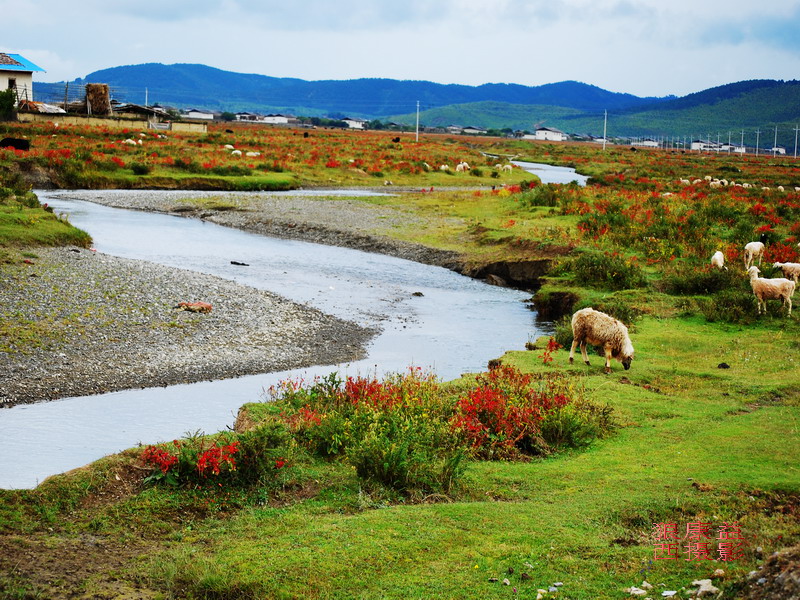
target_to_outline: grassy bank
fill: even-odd
[[[537,416],[523,433],[500,428],[485,438],[501,444],[491,452],[473,444],[477,423],[456,418],[476,402],[474,379],[408,388],[400,401],[387,402],[387,382],[369,382],[368,408],[357,408],[325,390],[292,389],[278,403],[247,406],[249,424],[283,428],[284,433],[262,446],[268,461],[246,482],[244,468],[199,480],[197,460],[215,441],[180,442],[185,449],[202,447],[170,486],[138,448],[106,459],[70,475],[53,478],[33,491],[0,491],[1,557],[0,597],[64,597],[72,591],[112,598],[139,588],[152,597],[197,598],[535,598],[557,581],[564,584],[544,597],[580,600],[629,597],[622,589],[650,581],[652,598],[724,571],[713,580],[724,598],[745,597],[745,577],[773,552],[800,543],[800,446],[798,442],[800,325],[776,302],[760,317],[743,270],[741,247],[764,234],[768,252],[761,269],[770,277],[773,260],[797,260],[800,213],[798,170],[792,161],[593,149],[551,144],[512,146],[492,150],[574,166],[595,177],[590,187],[516,185],[481,191],[426,192],[364,201],[385,203],[424,217],[426,227],[393,226],[375,233],[461,252],[469,264],[547,259],[553,263],[537,295],[567,313],[588,304],[626,321],[636,352],[631,370],[602,374],[602,358],[592,355],[592,365],[568,364],[569,327],[559,323],[555,338],[563,349],[510,350],[501,360],[541,383],[557,377],[570,400],[596,417],[607,404],[615,424],[573,446],[557,442],[584,422],[544,408]],[[687,554],[681,539],[676,559],[665,558],[656,525],[672,523],[683,537],[689,524],[709,524],[708,559]],[[742,547],[731,560],[722,560],[723,534],[735,525]],[[456,450],[466,453],[457,477],[440,477]],[[717,248],[726,254],[729,271],[711,271],[707,261]],[[711,186],[705,175],[750,184],[754,187]],[[319,155],[315,178],[337,168],[348,177],[361,177],[340,166],[325,167]],[[240,440],[243,448],[255,441],[225,433],[217,448]]]

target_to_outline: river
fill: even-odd
[[[360,251],[256,235],[192,219],[116,209],[78,200],[66,200],[40,191],[40,200],[69,215],[71,222],[92,234],[97,251],[208,273],[270,291],[331,314],[382,330],[368,347],[368,358],[352,364],[317,367],[230,379],[157,388],[138,389],[0,409],[0,439],[12,440],[0,465],[0,488],[33,488],[49,475],[60,473],[132,446],[170,440],[194,431],[216,432],[232,425],[238,408],[244,403],[263,400],[263,390],[288,377],[311,378],[338,370],[341,375],[399,373],[411,366],[421,366],[445,380],[485,369],[488,361],[551,330],[536,323],[536,314],[524,303],[529,293],[491,286],[442,268]],[[247,259],[248,269],[231,269],[230,259]]]

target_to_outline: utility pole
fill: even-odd
[[[145,91],[145,102],[144,106],[147,107],[148,105],[148,89],[146,86]]]
[[[65,87],[64,101],[64,105],[63,108],[66,113],[67,110],[68,100],[68,96],[69,82],[66,82]]]
[[[744,138],[744,130],[742,130],[741,133],[741,141],[740,145],[741,149],[742,157],[744,157],[746,152],[745,153]]]
[[[419,140],[419,117],[420,103],[418,100],[416,103],[416,136],[415,141],[418,142]]]
[[[731,150],[731,133],[729,130],[728,135],[728,154],[730,154]]]
[[[760,129],[757,129],[756,133],[757,137],[756,144],[756,156],[760,155],[759,154],[759,147],[760,133]]]
[[[778,128],[776,125],[775,130],[775,134],[773,146],[773,157],[775,157],[777,150],[777,134]]]
[[[603,140],[603,151],[607,150],[606,149],[607,127],[607,110],[604,110],[604,119]]]
[[[795,133],[795,139],[794,156],[795,160],[797,157],[798,137],[798,131],[799,129],[797,125],[794,129]]]

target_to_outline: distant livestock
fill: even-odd
[[[744,249],[744,256],[745,270],[748,270],[754,263],[757,259],[759,266],[761,263],[765,247],[763,242],[754,242],[747,243]]]
[[[797,283],[800,278],[800,263],[794,263],[786,262],[788,263],[775,262],[773,265],[773,269],[779,269],[782,273],[785,278],[790,279]]]
[[[788,306],[788,311],[787,316],[791,316],[792,306],[792,297],[794,293],[796,285],[794,281],[783,278],[779,278],[767,279],[758,277],[760,270],[755,266],[751,266],[748,271],[753,292],[758,302],[758,313],[760,316],[763,306],[763,312],[766,313],[766,301],[772,299],[778,299],[783,301],[784,306]]]
[[[15,138],[7,137],[0,140],[0,148],[13,148],[16,150],[26,151],[30,150],[30,141],[26,139]]]
[[[720,250],[714,253],[711,259],[711,265],[716,268],[720,270],[727,270],[727,267],[725,267],[724,262],[725,260],[724,255]]]
[[[579,344],[584,363],[590,365],[586,349],[587,344],[603,346],[605,355],[605,373],[611,373],[611,367],[610,361],[612,357],[622,363],[625,370],[629,369],[634,356],[634,349],[628,334],[628,329],[622,322],[602,312],[589,308],[585,308],[574,313],[572,320],[573,339],[568,362],[573,363],[575,349]]]

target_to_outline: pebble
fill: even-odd
[[[36,331],[41,343],[0,353],[0,407],[140,387],[149,387],[241,376],[317,364],[336,364],[362,358],[374,331],[289,301],[274,294],[204,274],[72,248],[36,249],[35,265],[5,266],[3,273],[11,284],[0,286],[0,316],[3,320],[40,322],[49,325]],[[173,309],[177,301],[208,301],[215,307],[211,314],[197,314]],[[35,269],[39,277],[28,278],[30,269]]]

